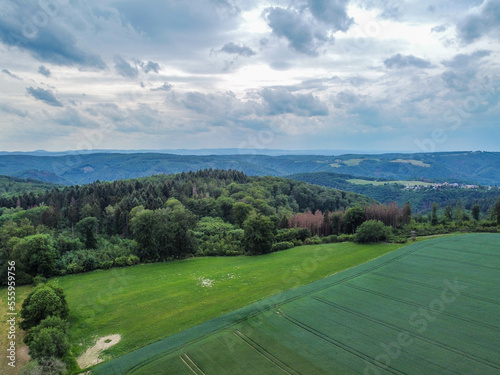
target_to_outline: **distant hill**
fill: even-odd
[[[17,196],[32,192],[35,194],[44,192],[58,186],[54,184],[32,179],[27,179],[19,178],[8,176],[0,176],[0,197],[8,197]]]
[[[495,203],[500,195],[500,188],[480,186],[470,189],[462,187],[444,186],[436,188],[432,184],[418,181],[408,182],[401,181],[397,183],[387,179],[378,179],[367,177],[361,179],[357,176],[327,172],[317,172],[313,173],[305,173],[292,175],[287,177],[295,180],[332,188],[353,192],[371,197],[381,203],[397,202],[401,207],[405,202],[410,202],[413,210],[417,212],[430,210],[433,202],[437,203],[442,207],[449,205],[455,205],[461,200],[464,208],[469,209],[475,204],[479,204],[482,212],[487,213]],[[406,184],[413,185],[422,185],[417,188],[407,189]],[[441,180],[436,182],[446,182]]]
[[[143,177],[162,173],[170,174],[210,168],[239,170],[249,175],[265,176],[284,176],[300,173],[323,172],[332,172],[351,175],[399,180],[420,179],[460,180],[483,185],[500,184],[500,153],[484,152],[471,152],[363,155],[352,154],[337,156],[313,155],[280,155],[276,156],[240,154],[230,155],[181,155],[150,153],[121,154],[117,153],[75,154],[60,156],[6,155],[0,155],[0,175],[31,177],[51,182],[70,184],[86,184],[97,180],[106,181]]]

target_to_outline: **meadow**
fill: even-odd
[[[305,246],[263,256],[249,257],[207,257],[155,264],[148,264],[56,278],[51,281],[64,288],[70,308],[71,339],[76,357],[93,344],[95,338],[113,334],[121,334],[122,341],[107,351],[108,357],[116,357],[204,322],[278,293],[300,286],[363,263],[399,248],[400,244],[361,245],[349,243]]]
[[[500,320],[498,313],[500,289],[500,256],[499,252],[500,234],[475,234],[438,238],[413,244],[374,260],[306,285],[273,296],[185,331],[93,368],[91,374],[176,374],[180,375],[269,374],[465,374],[471,375],[499,374],[500,362],[498,355]],[[334,245],[322,253],[326,259],[329,250],[335,252],[354,245]],[[277,270],[265,276],[274,280]],[[338,264],[338,257],[332,256],[333,264]]]

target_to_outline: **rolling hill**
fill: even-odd
[[[400,180],[425,178],[430,179],[460,180],[481,184],[500,184],[500,152],[472,152],[403,154],[359,155],[354,154],[337,156],[311,155],[282,155],[278,156],[258,155],[184,155],[145,153],[126,154],[112,153],[78,154],[36,156],[24,154],[20,155],[0,155],[0,174],[12,176],[32,177],[50,182],[63,183],[68,185],[90,183],[97,180],[108,181],[148,176],[161,173],[170,174],[209,168],[238,170],[250,175],[259,175],[282,176],[300,173],[321,172],[333,172],[361,176]]]

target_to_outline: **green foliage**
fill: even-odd
[[[381,242],[387,240],[390,234],[390,228],[384,225],[381,221],[375,220],[368,220],[360,225],[357,229],[356,234],[356,242],[363,243],[374,243]]]
[[[57,328],[43,328],[34,335],[29,347],[30,349],[29,353],[32,359],[38,359],[54,357],[57,358],[62,358],[68,354],[70,349],[68,334]]]
[[[19,375],[61,375],[67,373],[67,365],[61,360],[56,358],[50,357],[52,358],[45,358],[38,360],[32,360],[25,366],[20,370]]]
[[[493,207],[491,211],[491,218],[492,220],[496,220],[497,224],[500,225],[500,196],[497,201]]]
[[[38,325],[43,320],[51,316],[55,316],[64,319],[68,316],[69,310],[63,290],[60,288],[50,284],[43,284],[34,289],[23,302],[20,315],[23,320],[21,321],[20,326],[23,330],[28,330]]]
[[[474,220],[478,221],[480,217],[480,212],[481,210],[479,205],[477,204],[471,208],[471,210],[472,216]]]
[[[438,208],[438,204],[437,203],[433,203],[432,206],[431,223],[431,225],[435,226],[438,224],[439,220],[437,212]]]
[[[34,327],[28,330],[23,339],[23,342],[29,346],[33,340],[38,334],[42,329],[51,328],[55,328],[66,334],[69,334],[69,323],[65,320],[57,316],[49,316]]]
[[[358,206],[357,207],[353,207],[347,210],[347,211],[344,216],[344,221],[346,228],[346,233],[355,233],[356,229],[364,222],[365,218],[365,213],[364,209]]]
[[[274,225],[269,218],[259,214],[255,214],[248,217],[244,224],[244,234],[242,243],[246,252],[253,255],[265,254],[271,252],[276,230]]]
[[[97,249],[97,236],[96,234],[98,226],[98,219],[94,217],[86,217],[79,221],[76,225],[76,229],[80,234],[81,239],[86,249]]]
[[[18,266],[18,272],[22,272],[33,277],[39,275],[46,277],[53,276],[56,268],[57,252],[54,247],[52,237],[48,235],[37,234],[19,239],[13,247],[12,258]]]
[[[272,245],[272,252],[286,250],[294,247],[294,244],[291,242],[278,242]]]
[[[240,255],[244,253],[241,245],[241,240],[243,236],[243,229],[238,229],[234,225],[225,222],[220,218],[203,217],[198,223],[193,233],[197,243],[197,255]]]
[[[234,204],[232,208],[233,212],[233,217],[235,221],[235,223],[241,227],[243,226],[243,224],[253,210],[252,206],[243,202],[238,202]]]
[[[171,198],[166,203],[166,208],[154,210],[143,210],[137,213],[132,219],[130,224],[134,237],[138,244],[137,255],[144,261],[154,261],[165,260],[171,257],[175,258],[195,253],[195,247],[192,229],[194,229],[196,224],[196,217],[181,204],[177,199]]]

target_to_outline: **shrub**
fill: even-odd
[[[326,243],[334,243],[339,242],[338,237],[337,235],[332,235],[328,236],[322,237],[321,242],[325,244]]]
[[[273,244],[272,249],[273,252],[278,251],[280,251],[292,248],[294,247],[294,244],[291,242],[287,242],[283,241],[285,242],[280,242]]]
[[[357,228],[356,233],[356,242],[363,243],[371,243],[385,241],[389,237],[389,233],[390,229],[384,225],[381,221],[377,220],[370,220],[363,223]]]
[[[44,276],[40,275],[37,275],[33,280],[33,284],[35,287],[41,284],[45,284],[47,281],[47,280]]]
[[[57,287],[50,284],[42,284],[34,289],[23,302],[20,315],[23,320],[19,325],[21,329],[26,330],[31,329],[50,316],[56,316],[64,319],[68,316],[69,310],[64,293],[62,288]]]
[[[114,265],[118,267],[123,267],[131,265],[130,261],[128,256],[122,256],[117,258],[116,258],[114,262]]]
[[[100,268],[104,269],[105,270],[110,269],[113,265],[113,261],[104,261],[103,263],[102,261]]]

